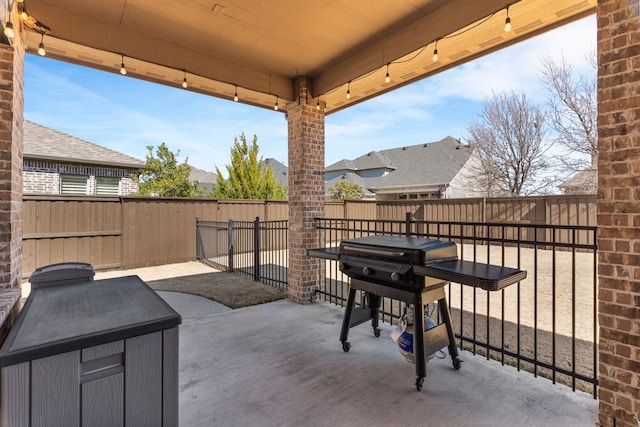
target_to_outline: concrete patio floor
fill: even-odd
[[[421,393],[415,390],[415,367],[404,360],[389,336],[391,325],[382,324],[382,337],[375,338],[369,325],[362,325],[351,329],[349,340],[352,345],[350,353],[344,353],[338,338],[343,313],[340,307],[320,302],[303,306],[285,300],[234,310],[189,311],[189,303],[177,309],[184,316],[180,331],[180,426],[505,426],[596,426],[598,405],[592,395],[573,391],[563,386],[467,352],[461,352],[462,370],[454,370],[450,359],[432,359],[427,366],[427,376]]]

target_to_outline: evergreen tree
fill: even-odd
[[[188,158],[182,164],[178,164],[177,158],[179,151],[175,154],[169,150],[164,142],[157,147],[155,157],[153,152],[154,146],[147,146],[146,164],[144,169],[138,177],[134,177],[139,186],[139,190],[138,194],[148,196],[171,197],[195,197],[199,196],[201,192],[197,188],[197,182],[191,182],[189,179],[191,168],[187,163]]]
[[[220,170],[216,166],[216,187],[210,195],[215,198],[258,199],[287,199],[287,193],[286,185],[279,184],[271,168],[263,164],[262,157],[258,157],[259,147],[257,143],[257,138],[255,134],[250,147],[244,132],[238,137],[234,138],[234,144],[231,150],[231,164],[226,166],[228,180],[224,178]]]

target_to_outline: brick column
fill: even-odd
[[[640,423],[640,1],[598,0],[598,132],[599,136],[598,181],[598,202],[599,288],[598,296],[599,324],[599,426],[604,427],[637,427]]]
[[[20,296],[20,287],[22,263],[22,174],[23,152],[22,136],[23,128],[23,78],[24,48],[18,31],[11,45],[0,43],[0,239],[0,342],[2,341],[17,313],[17,301]]]
[[[294,83],[298,97],[297,104],[287,107],[288,133],[288,154],[289,216],[288,269],[289,299],[299,303],[311,303],[315,298],[315,293],[321,276],[322,266],[320,260],[306,257],[307,248],[319,247],[320,241],[314,218],[324,216],[324,112],[316,110],[315,105],[308,105],[307,100],[310,95],[309,80],[306,78],[298,78]]]

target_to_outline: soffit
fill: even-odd
[[[236,90],[241,102],[272,109],[277,95],[281,111],[286,111],[286,104],[295,101],[293,80],[298,76],[309,76],[312,86],[307,102],[315,104],[319,101],[328,114],[447,69],[595,12],[597,0],[521,0],[510,5],[509,13],[514,29],[508,33],[503,31],[507,2],[492,0],[316,0],[312,1],[284,0],[269,1],[257,0],[24,0],[27,11],[52,30],[44,38],[48,57],[118,73],[123,54],[128,76],[179,87],[186,73],[190,90],[232,100]],[[32,31],[26,31],[27,52],[35,53],[42,36]],[[436,38],[438,42],[439,61],[433,62],[432,55]],[[387,63],[392,81],[384,82]],[[345,99],[348,84],[351,98]]]

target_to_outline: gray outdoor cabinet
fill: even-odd
[[[0,425],[13,427],[132,426],[178,426],[178,352],[180,315],[176,312],[137,276],[128,277],[36,288],[32,291],[0,351]]]

